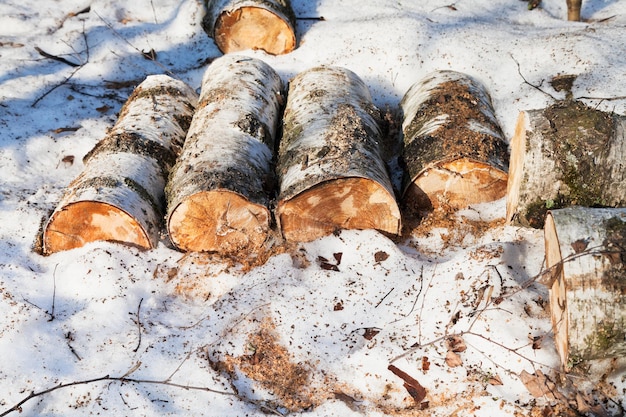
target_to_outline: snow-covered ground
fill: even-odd
[[[0,415],[73,416],[95,415],[154,416],[177,415],[234,416],[286,413],[292,409],[309,416],[414,415],[574,415],[573,410],[621,415],[625,406],[626,378],[624,361],[594,363],[587,372],[561,375],[552,339],[546,288],[533,282],[543,263],[543,232],[504,225],[504,200],[469,208],[395,242],[373,231],[348,231],[290,248],[251,268],[207,255],[178,253],[164,239],[157,249],[143,252],[117,244],[101,242],[45,257],[33,250],[42,224],[60,199],[64,189],[82,170],[82,157],[104,136],[132,89],[149,74],[170,73],[197,89],[208,62],[221,54],[202,29],[203,5],[195,0],[159,0],[128,2],[105,0],[4,0],[0,6]],[[406,0],[291,0],[297,16],[325,18],[298,20],[299,48],[281,57],[246,51],[272,65],[286,81],[304,69],[323,64],[345,66],[363,78],[380,108],[395,108],[410,86],[431,71],[450,68],[479,78],[489,90],[506,138],[511,138],[519,110],[543,108],[553,100],[539,89],[561,98],[548,83],[557,74],[576,74],[573,95],[603,110],[626,113],[626,90],[626,1],[584,0],[582,14],[585,22],[566,22],[565,0],[544,0],[535,11],[519,0],[410,1]],[[40,51],[67,60],[63,62],[43,56]],[[411,387],[411,377],[427,390]],[[143,57],[154,50],[156,61]]]

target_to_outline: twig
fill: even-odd
[[[140,319],[140,311],[141,305],[143,301],[143,298],[141,298],[139,303],[138,306],[136,315],[137,317],[136,322],[138,329],[138,341],[137,345],[133,351],[133,352],[137,352],[138,351],[141,344],[142,338],[142,333],[141,329],[142,327]]]
[[[56,270],[58,266],[58,264],[56,264],[53,273],[53,290],[52,301],[51,310],[48,314],[50,315],[49,322],[53,321],[55,317],[54,315],[55,309],[56,288]]]
[[[56,61],[61,62],[73,67],[78,67],[82,64],[78,64],[59,56],[53,55],[43,50],[37,46],[33,48],[42,56]]]
[[[109,381],[124,383],[149,384],[154,385],[161,385],[190,390],[207,392],[235,397],[243,401],[257,405],[259,404],[253,400],[244,398],[233,392],[223,391],[201,386],[193,386],[174,383],[167,381],[143,379],[128,378],[124,376],[120,377],[112,377],[106,374],[105,376],[84,380],[65,383],[60,383],[52,387],[37,392],[33,391],[13,406],[0,414],[0,417],[3,417],[15,411],[22,413],[22,406],[26,403],[31,400],[61,389],[79,385],[86,385],[98,382]]]
[[[181,79],[179,77],[167,68],[167,67],[156,60],[156,53],[152,54],[147,54],[135,46],[129,41],[125,38],[107,21],[99,14],[95,10],[94,12],[96,15],[113,33],[116,36],[145,58],[153,62],[157,65],[162,68],[165,73],[177,79]]]
[[[376,304],[374,308],[376,308],[392,293],[395,288],[396,287],[392,287],[380,301]]]
[[[518,61],[516,60],[512,54],[509,54],[517,66],[518,73],[524,82],[526,84],[546,95],[553,99],[553,100],[558,101],[558,99],[550,94],[541,89],[539,86],[533,84],[526,80],[521,71],[520,65]]]

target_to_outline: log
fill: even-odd
[[[342,229],[375,229],[394,236],[400,232],[400,214],[385,164],[381,155],[382,136],[380,126],[382,113],[373,105],[368,88],[356,74],[344,68],[334,67],[316,67],[300,73],[290,83],[287,103],[283,120],[283,137],[280,145],[277,166],[279,181],[279,196],[276,211],[277,221],[285,240],[307,242]]]
[[[582,0],[566,0],[568,15],[568,21],[580,21],[581,19],[581,12]]]
[[[514,136],[511,141],[511,156],[506,208],[508,222],[528,227],[543,228],[547,210],[563,208],[574,205],[589,207],[626,207],[626,117],[591,108],[578,101],[564,99],[543,110],[522,111],[519,115]]]
[[[212,62],[204,74],[198,108],[193,118],[181,156],[172,171],[166,190],[168,204],[167,225],[172,243],[181,250],[211,252],[227,255],[250,254],[259,248],[267,238],[270,229],[271,213],[268,207],[272,187],[274,146],[283,98],[283,86],[280,77],[269,65],[258,59],[235,55],[226,55]]]
[[[574,206],[567,208],[548,211],[544,230],[545,240],[546,263],[550,271],[550,306],[555,342],[563,366],[566,370],[581,362],[596,359],[617,357],[626,355],[626,208],[588,208]]]
[[[225,54],[250,49],[255,50],[259,49],[274,55],[287,54],[296,48],[295,17],[289,0],[207,0],[207,13],[203,21],[205,30],[214,40],[219,49]]]
[[[84,170],[68,187],[56,209],[44,227],[43,238],[43,251],[48,254],[79,247],[91,242],[102,240],[119,242],[145,249],[153,248],[159,243],[165,209],[164,188],[168,174],[181,150],[197,101],[197,94],[184,83],[165,75],[155,75],[148,77],[136,88],[123,107],[113,128],[84,158]]]
[[[429,210],[445,205],[455,209],[463,208],[472,204],[496,200],[504,197],[508,175],[508,147],[495,115],[489,94],[479,81],[467,75],[452,71],[437,71],[429,75],[409,89],[401,101],[403,116],[403,144],[402,159],[406,169],[403,184],[403,201],[407,207],[419,210]]]

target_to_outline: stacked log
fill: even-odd
[[[626,208],[588,208],[574,206],[548,212],[545,224],[545,240],[546,262],[550,272],[550,306],[556,346],[561,359],[562,366],[566,369],[583,361],[624,356],[626,352]]]
[[[228,255],[252,253],[264,243],[270,229],[271,213],[268,207],[273,181],[274,144],[281,110],[283,87],[281,79],[271,67],[261,60],[237,55],[226,55],[212,62],[204,74],[198,108],[193,118],[181,156],[172,171],[166,190],[168,206],[167,225],[172,243],[181,250],[212,252]]]
[[[208,11],[204,21],[205,30],[214,40],[220,50],[224,53],[230,53],[250,49],[255,50],[260,49],[270,54],[277,55],[288,53],[295,49],[296,45],[295,24],[295,17],[289,0],[207,0]]]
[[[404,120],[402,125],[404,146],[402,157],[406,168],[403,189],[403,199],[407,207],[420,210],[429,210],[444,205],[454,208],[464,208],[471,204],[492,201],[504,197],[508,175],[508,147],[495,115],[489,94],[481,83],[468,75],[452,71],[438,71],[429,75],[409,89],[401,101]]]
[[[162,220],[165,210],[164,187],[169,171],[174,164],[182,146],[197,100],[195,92],[184,83],[164,75],[148,76],[135,90],[123,107],[117,122],[110,132],[84,158],[85,169],[68,187],[60,202],[45,226],[43,234],[43,251],[48,254],[79,247],[87,243],[100,240],[120,242],[145,249],[154,248],[160,239]]]
[[[511,141],[511,154],[509,180],[507,192],[507,219],[515,224],[537,228],[543,227],[547,211],[575,205],[590,207],[622,207],[626,205],[626,117],[600,111],[574,100],[563,100],[543,110],[522,111],[519,116],[514,136]]]
[[[345,68],[331,67],[318,67],[302,72],[291,81],[283,122],[283,137],[280,145],[277,166],[279,181],[279,196],[276,212],[277,221],[286,240],[307,242],[342,229],[375,229],[393,235],[400,232],[400,214],[385,164],[381,155],[382,137],[380,125],[381,113],[373,104],[368,88],[358,76]]]

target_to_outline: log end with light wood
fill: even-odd
[[[626,117],[596,109],[574,100],[562,100],[542,110],[522,111],[519,115],[514,135],[510,143],[511,153],[506,208],[508,221],[523,226],[538,228],[543,227],[547,211],[575,205],[589,207],[626,207],[626,166],[623,162],[626,158]]]
[[[230,0],[228,1],[209,1],[209,20],[207,24],[211,34],[220,50],[225,54],[245,50],[262,50],[270,54],[277,55],[285,54],[294,50],[296,46],[295,19],[289,2],[284,0],[254,1],[243,1]]]
[[[354,73],[346,68],[334,67],[315,67],[301,73],[291,81],[283,122],[283,136],[279,151],[277,166],[280,188],[276,213],[277,221],[286,240],[291,241],[310,241],[343,229],[375,229],[396,236],[400,231],[400,214],[386,166],[382,158],[381,112],[373,104],[369,90],[363,81]]]
[[[47,226],[44,238],[44,249],[46,253],[50,253],[77,248],[94,241],[105,241],[120,242],[143,249],[151,248],[150,239],[141,225],[131,216],[119,208],[105,203],[94,201],[83,201],[67,205],[60,211],[56,213]]]
[[[402,99],[401,105],[404,115],[403,127],[404,147],[402,158],[406,168],[403,199],[408,208],[429,210],[443,205],[454,208],[463,208],[469,205],[496,200],[505,196],[508,177],[508,149],[494,112],[488,92],[479,81],[467,75],[452,71],[436,71],[412,86]]]
[[[172,242],[179,248],[186,251],[218,252],[225,255],[234,255],[242,253],[251,253],[260,248],[267,239],[270,228],[270,211],[264,206],[252,203],[247,199],[233,192],[225,190],[213,190],[197,193],[188,197],[175,208],[170,214],[168,228]]]
[[[290,241],[308,242],[335,232],[342,229],[374,229],[390,235],[398,235],[400,231],[400,214],[394,196],[378,183],[369,179],[368,178],[342,178],[324,182],[295,196],[288,200],[280,202],[277,209],[278,220],[284,237]]]
[[[443,205],[455,208],[462,208],[474,204],[497,200],[505,195],[507,186],[508,174],[502,170],[496,169],[491,165],[468,159],[464,158],[438,164],[426,169],[408,185],[403,197],[405,205],[411,207],[428,208],[436,208]]]
[[[117,242],[144,249],[154,248],[160,240],[165,206],[164,189],[167,175],[177,156],[182,144],[197,101],[197,96],[191,88],[182,82],[165,75],[148,76],[135,90],[123,107],[116,123],[108,133],[83,159],[85,165],[82,173],[69,184],[61,200],[43,229],[43,252],[47,254],[79,247],[91,242],[100,240]]]
[[[544,231],[546,256],[549,278],[545,283],[550,287],[550,308],[555,342],[562,366],[566,370],[585,361],[617,357],[626,355],[626,208],[587,208],[575,206],[562,209],[549,211],[546,218]]]

